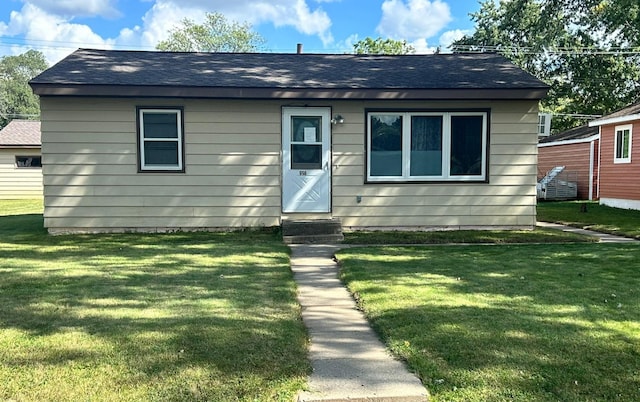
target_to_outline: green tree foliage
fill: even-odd
[[[470,15],[476,24],[474,33],[454,43],[453,51],[498,51],[526,70],[550,84],[552,89],[542,105],[543,110],[558,114],[606,114],[637,100],[640,87],[640,3],[636,0],[518,0],[504,1],[484,0],[479,11]],[[562,118],[554,117],[553,128],[557,131],[575,126],[585,122],[566,117]]]
[[[206,13],[205,21],[201,24],[197,24],[192,20],[186,18],[182,20],[182,26],[171,30],[168,39],[159,42],[156,47],[160,51],[188,52],[256,52],[266,41],[262,36],[253,30],[250,24],[246,23],[241,24],[236,22],[228,21],[225,16],[220,13]]]
[[[27,117],[38,116],[40,112],[39,105],[39,99],[32,91],[28,84],[29,80],[36,76],[48,67],[45,57],[41,52],[34,50],[30,50],[25,53],[15,56],[5,56],[0,59],[0,127],[4,127],[11,119],[18,117]]]
[[[379,54],[392,55],[411,54],[415,53],[415,49],[404,40],[383,39],[379,37],[375,39],[368,37],[353,44],[354,53],[359,54]]]

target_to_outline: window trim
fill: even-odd
[[[632,150],[633,124],[625,124],[627,125],[614,126],[614,145],[613,150],[614,164],[631,163]],[[618,143],[618,133],[626,130],[630,131],[629,132],[628,143],[628,157],[617,157]]]
[[[137,149],[138,173],[185,173],[185,165],[184,115],[184,108],[180,106],[136,106]],[[178,160],[178,165],[146,165],[144,160],[145,156],[144,147],[145,142],[162,141],[174,140],[170,138],[154,139],[144,139],[144,127],[143,125],[145,113],[166,113],[171,111],[177,115],[177,122],[178,138],[175,139],[178,146],[177,152]]]
[[[20,155],[15,155],[14,162],[15,160],[15,168],[18,169],[41,169],[42,167],[42,155],[28,155],[18,154]],[[39,158],[40,160],[40,165],[38,166],[21,166],[18,162],[19,157],[20,158]]]
[[[421,184],[432,184],[489,183],[490,137],[491,109],[484,108],[464,109],[412,109],[408,108],[398,109],[375,109],[365,109],[365,163],[364,180],[365,184],[391,184],[398,183]],[[442,162],[443,172],[441,176],[416,176],[412,178],[409,174],[410,168],[409,164],[411,136],[411,116],[443,116],[443,144],[442,149],[443,155]],[[402,155],[403,171],[403,176],[371,176],[370,172],[371,164],[371,122],[370,115],[377,114],[402,115],[403,121]],[[475,176],[468,175],[464,176],[450,174],[451,142],[451,116],[483,116],[483,126],[481,175]]]

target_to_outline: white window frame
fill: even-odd
[[[366,115],[367,123],[367,171],[366,182],[470,182],[487,182],[488,137],[488,112],[481,111],[431,112],[408,111],[368,111]],[[411,136],[411,120],[412,116],[439,116],[443,118],[442,149],[442,174],[429,176],[410,176]],[[402,117],[402,176],[371,176],[372,163],[371,158],[372,154],[371,150],[372,140],[371,115],[389,115]],[[482,138],[481,175],[451,175],[450,171],[451,161],[451,119],[455,116],[479,116],[483,117],[482,126]]]
[[[614,131],[614,147],[613,151],[614,155],[614,163],[618,164],[619,163],[631,163],[632,147],[632,131],[633,125],[630,124],[628,125],[615,126]],[[627,130],[629,131],[628,144],[628,157],[618,157],[617,153],[618,147],[618,133],[626,131]]]
[[[183,133],[183,108],[154,108],[138,107],[138,114],[139,152],[139,169],[141,172],[150,171],[169,171],[184,172]],[[144,118],[145,114],[154,114],[168,114],[172,113],[176,115],[177,133],[177,138],[145,138],[144,127]],[[174,140],[177,144],[177,159],[178,163],[175,165],[147,165],[144,144],[150,142],[170,142]]]

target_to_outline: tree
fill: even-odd
[[[197,24],[192,20],[186,18],[182,20],[182,26],[171,30],[168,39],[159,42],[156,47],[160,51],[189,52],[253,52],[259,49],[266,41],[261,35],[253,31],[251,25],[246,22],[242,24],[228,21],[224,15],[217,13],[206,13],[205,21],[201,24]]]
[[[356,54],[380,54],[391,55],[410,54],[415,53],[415,49],[404,40],[383,39],[379,37],[375,39],[368,37],[353,44],[354,52]]]
[[[454,51],[499,51],[519,66],[550,84],[551,88],[548,97],[541,103],[544,110],[559,115],[585,114],[592,115],[607,114],[636,100],[640,86],[640,4],[635,0],[522,0],[501,1],[498,5],[494,0],[484,0],[479,11],[470,15],[476,24],[475,32],[452,44]],[[553,127],[557,132],[585,122],[568,117],[553,117]]]
[[[17,117],[34,117],[39,116],[40,111],[39,106],[39,99],[32,91],[28,84],[29,80],[33,78],[48,67],[45,57],[41,52],[34,50],[30,50],[25,53],[15,56],[5,56],[0,59],[0,127],[4,127],[8,122]]]

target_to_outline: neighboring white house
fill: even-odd
[[[42,166],[41,153],[40,122],[28,120],[13,120],[0,131],[0,199],[17,199],[40,198],[43,194]]]
[[[239,228],[280,225],[283,219],[339,218],[346,228],[534,228],[536,220],[538,103],[549,87],[497,54],[453,54],[386,56],[310,54],[260,54],[137,52],[80,49],[32,80],[31,85],[41,102],[44,166],[45,226],[52,232]]]

